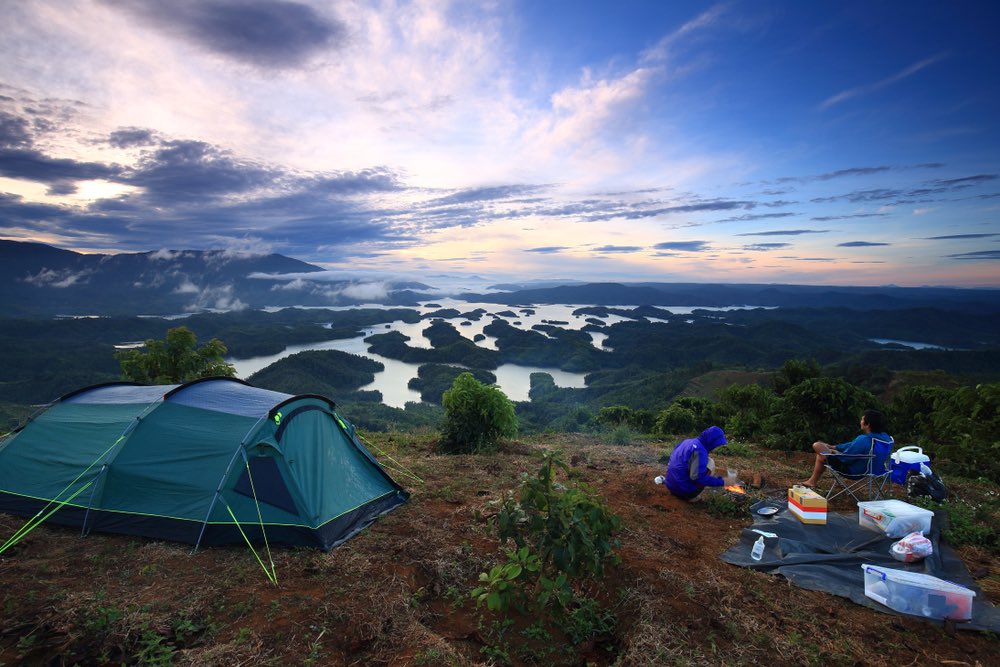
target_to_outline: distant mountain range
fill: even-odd
[[[222,251],[168,250],[107,255],[78,253],[38,243],[0,240],[0,289],[5,315],[164,315],[195,311],[298,305],[309,306],[351,305],[374,302],[395,305],[411,305],[428,297],[414,291],[428,287],[418,283],[394,283],[379,289],[350,282],[309,279],[310,275],[323,271],[320,267],[277,254],[253,255]],[[286,275],[278,281],[272,276]],[[298,277],[289,280],[288,273]]]
[[[480,294],[461,294],[463,300],[516,305],[539,303],[626,306],[728,307],[732,306],[834,308],[849,308],[857,310],[892,310],[918,308],[932,308],[968,312],[1000,312],[1000,290],[929,287],[844,287],[768,284],[652,283],[590,283],[523,289],[517,291]]]
[[[418,282],[363,283],[347,280],[330,280],[320,267],[277,254],[254,255],[218,250],[161,250],[153,252],[112,254],[82,254],[38,243],[0,240],[0,295],[6,316],[95,315],[168,315],[196,311],[285,306],[346,306],[374,303],[395,306],[415,306],[418,302],[433,300],[432,287]],[[467,301],[519,305],[551,303],[608,306],[743,306],[829,308],[834,307],[867,310],[934,308],[971,313],[1000,313],[1000,290],[929,287],[842,287],[762,284],[656,283],[585,283],[549,280],[493,286],[501,292],[463,294],[457,297]]]

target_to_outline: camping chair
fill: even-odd
[[[889,456],[894,442],[891,437],[886,441],[872,436],[869,453],[852,455],[836,454],[838,459],[849,462],[862,460],[866,462],[864,472],[857,474],[847,474],[836,469],[828,462],[825,466],[833,481],[825,497],[829,501],[845,493],[849,495],[857,502],[864,500],[882,500],[890,486]]]

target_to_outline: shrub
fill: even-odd
[[[445,417],[440,444],[441,450],[446,453],[471,453],[495,450],[501,438],[514,436],[517,432],[517,420],[513,404],[499,388],[482,384],[466,371],[456,378],[451,388],[443,394],[442,401],[445,411]]]
[[[767,422],[774,414],[778,401],[774,393],[758,385],[732,385],[719,392],[719,406],[721,411],[728,416],[724,419],[726,433],[735,437],[750,438],[757,438],[765,433]]]
[[[685,434],[689,434],[695,430],[695,416],[692,411],[675,403],[664,410],[657,416],[655,428],[656,432],[664,435]]]
[[[820,377],[821,369],[817,361],[813,359],[807,360],[792,359],[785,362],[773,379],[775,393],[782,396],[790,389],[807,380]]]
[[[812,378],[804,381],[787,390],[776,405],[776,413],[767,421],[767,430],[770,435],[765,441],[771,445],[777,444],[779,448],[791,450],[799,449],[818,439],[833,443],[843,442],[857,436],[859,417],[865,409],[879,407],[877,399],[870,393],[858,388],[839,378]]]

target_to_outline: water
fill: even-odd
[[[895,344],[905,346],[914,349],[935,349],[946,350],[951,348],[949,348],[937,345],[919,342],[898,340],[894,339],[874,338],[870,341],[883,345],[890,344]]]
[[[431,319],[413,323],[397,321],[368,328],[359,337],[289,346],[280,353],[244,359],[229,359],[235,368],[237,377],[245,378],[286,356],[307,350],[338,350],[369,358],[384,364],[386,369],[375,374],[374,381],[360,389],[381,391],[385,405],[403,408],[407,402],[420,402],[420,393],[408,387],[409,380],[416,377],[419,365],[386,358],[370,352],[364,339],[373,334],[397,331],[409,337],[408,346],[431,349],[430,341],[422,334],[431,324]],[[537,325],[552,325],[571,330],[581,330],[593,315],[574,315],[573,311],[586,306],[554,304],[523,306],[469,302],[446,298],[421,304],[414,309],[424,315],[444,309],[454,309],[461,313],[468,313],[478,309],[486,311],[479,319],[453,318],[447,319],[461,335],[487,349],[497,349],[495,338],[489,336],[475,342],[476,335],[484,335],[483,328],[495,320],[491,315],[510,313],[499,317],[513,326],[525,330]],[[566,388],[585,388],[584,374],[556,369],[504,364],[494,371],[499,388],[513,401],[529,401],[530,373],[541,372],[551,375],[556,386]],[[593,345],[601,351],[608,334],[600,332],[590,332]],[[597,318],[606,326],[629,319],[616,315]],[[698,307],[663,307],[675,314],[689,314]],[[616,306],[627,311],[635,306]],[[708,308],[712,310],[728,310],[732,308]]]

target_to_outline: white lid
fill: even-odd
[[[863,571],[867,574],[884,575],[885,579],[898,583],[902,583],[922,588],[940,591],[962,593],[975,596],[975,591],[954,583],[927,574],[891,569],[869,564],[862,564]]]

